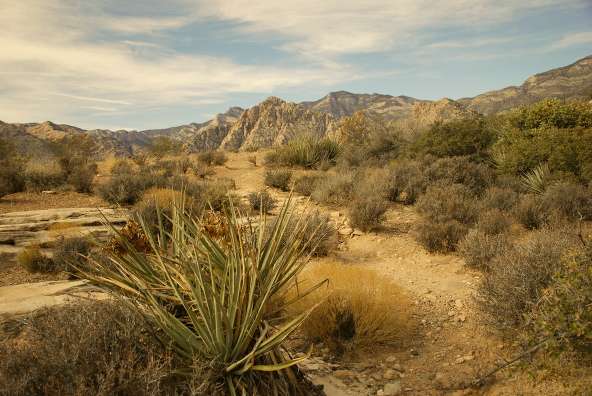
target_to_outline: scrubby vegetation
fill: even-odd
[[[28,271],[34,273],[46,273],[55,272],[57,269],[56,265],[52,259],[46,255],[42,253],[39,247],[35,246],[31,246],[24,249],[17,255],[17,262],[24,268]]]
[[[264,213],[268,213],[276,207],[277,201],[266,191],[265,190],[258,192],[253,192],[248,195],[248,198],[251,209],[255,211],[260,211]]]
[[[266,164],[280,166],[298,166],[306,168],[311,168],[316,167],[323,163],[333,163],[339,153],[339,145],[333,140],[326,138],[319,138],[308,135],[301,135],[291,140],[286,144],[279,147],[266,155],[265,160]]]
[[[264,181],[267,186],[279,189],[283,191],[288,191],[290,188],[290,184],[292,177],[292,171],[287,169],[275,168],[266,171]]]

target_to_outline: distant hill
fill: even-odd
[[[47,152],[47,142],[59,139],[68,134],[88,133],[94,137],[102,153],[114,153],[120,155],[127,155],[146,148],[155,136],[167,136],[180,141],[185,151],[194,152],[219,148],[236,150],[252,147],[266,147],[285,143],[295,135],[304,132],[322,136],[338,130],[339,120],[360,110],[390,120],[396,120],[413,127],[429,125],[433,122],[479,114],[491,114],[550,97],[567,99],[590,99],[592,92],[592,55],[570,65],[531,76],[520,86],[487,92],[472,98],[463,98],[456,101],[446,98],[437,101],[421,100],[406,96],[394,96],[379,94],[357,94],[344,91],[332,92],[320,99],[298,103],[288,102],[276,97],[270,97],[246,110],[239,107],[233,107],[205,122],[177,126],[168,128],[139,131],[115,131],[99,129],[86,131],[77,127],[49,122],[24,124],[11,124],[0,122],[0,136],[15,141],[21,151],[34,150]]]
[[[484,93],[472,98],[464,98],[457,101],[468,108],[484,114],[491,114],[502,111],[521,105],[533,103],[551,97],[569,100],[578,99],[590,99],[592,94],[592,56],[588,56],[570,65],[554,69],[531,76],[520,86],[512,86],[497,90]]]

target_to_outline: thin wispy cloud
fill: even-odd
[[[556,42],[552,44],[551,48],[557,49],[562,48],[570,47],[576,45],[588,44],[592,44],[592,31],[587,32],[582,32],[570,34],[564,36]]]

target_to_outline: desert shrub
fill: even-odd
[[[490,269],[492,260],[509,248],[508,236],[501,234],[488,234],[478,229],[471,229],[458,246],[458,252],[464,259],[467,266],[487,271]]]
[[[165,345],[169,345],[181,363],[179,371],[191,370],[197,362],[208,362],[216,383],[222,384],[228,394],[271,394],[280,395],[307,394],[302,379],[295,366],[300,360],[293,360],[284,339],[296,332],[310,311],[295,315],[285,315],[287,304],[281,297],[297,287],[295,277],[305,267],[304,252],[312,236],[305,234],[306,227],[300,227],[292,235],[287,235],[285,225],[294,216],[289,200],[280,211],[270,238],[265,238],[265,216],[260,217],[260,227],[249,227],[232,207],[223,215],[226,233],[212,237],[205,228],[206,224],[196,223],[193,218],[181,212],[173,211],[173,227],[170,233],[161,232],[157,239],[145,231],[149,242],[149,254],[141,254],[130,247],[130,253],[108,252],[111,264],[107,266],[95,261],[96,274],[87,274],[91,283],[120,297],[132,299],[134,309],[151,321]],[[272,323],[278,331],[269,331]],[[287,237],[287,243],[278,243]]]
[[[228,204],[231,199],[236,205],[237,198],[230,192],[236,188],[234,180],[226,178],[219,178],[211,181],[202,182],[202,187],[203,189],[200,195],[192,194],[190,190],[186,192],[195,199],[205,203],[206,208],[216,211],[222,211]]]
[[[126,159],[119,159],[115,161],[115,163],[111,166],[110,173],[112,175],[119,175],[130,174],[134,173],[134,168],[130,161]]]
[[[480,214],[476,226],[477,229],[488,235],[495,235],[505,233],[509,229],[512,224],[512,220],[509,215],[502,211],[498,209],[490,209],[485,211]]]
[[[486,190],[482,202],[483,208],[493,209],[497,209],[508,212],[512,210],[518,201],[519,197],[517,192],[509,188],[491,187]]]
[[[489,315],[493,321],[502,327],[508,326],[513,327],[523,323],[524,316],[543,295],[543,291],[550,283],[553,275],[559,270],[562,256],[570,245],[570,239],[565,230],[559,230],[541,229],[530,234],[524,242],[514,244],[512,248],[506,249],[492,260],[489,266],[490,270],[484,274],[478,289],[478,301],[483,311]]]
[[[89,163],[81,166],[69,172],[67,179],[68,184],[74,187],[77,192],[84,193],[90,193],[92,190],[93,182],[97,172],[97,167],[96,163]]]
[[[27,166],[24,174],[25,190],[38,192],[46,190],[52,190],[66,183],[65,176],[60,168],[54,163],[30,163]]]
[[[62,271],[77,272],[79,268],[85,267],[87,261],[86,256],[88,256],[92,248],[92,244],[88,239],[80,237],[71,237],[69,238],[63,238],[56,244],[53,255],[53,260],[56,268]]]
[[[592,194],[584,186],[568,182],[558,182],[548,187],[541,198],[541,205],[545,212],[549,213],[552,212],[556,213],[560,216],[573,221],[581,218],[587,220],[592,219]]]
[[[522,106],[512,111],[509,117],[510,123],[516,128],[522,130],[536,129],[541,127],[570,128],[581,127],[588,128],[592,127],[592,106],[583,102],[563,102],[558,99],[553,98],[543,100],[534,104]]]
[[[547,221],[547,217],[542,206],[541,200],[539,196],[532,194],[523,194],[520,198],[517,204],[513,210],[513,213],[517,220],[525,227],[529,229],[535,229],[540,227]]]
[[[472,117],[468,118],[436,123],[414,143],[414,147],[415,151],[425,154],[429,154],[441,157],[473,155],[479,157],[484,157],[486,151],[495,141],[495,134],[488,126],[484,118],[480,117]]]
[[[348,202],[352,196],[354,187],[354,175],[350,172],[330,174],[326,176],[322,183],[318,183],[311,195],[312,199],[318,202],[328,204],[342,204]]]
[[[330,162],[334,162],[339,152],[339,145],[333,140],[326,138],[321,138],[309,135],[301,135],[291,140],[286,144],[275,148],[274,152],[268,153],[265,158],[266,164],[284,166],[288,167],[295,166],[299,166],[307,168],[311,168],[315,167],[324,161]]]
[[[425,218],[434,222],[444,222],[450,220],[454,220],[464,224],[470,225],[474,223],[478,215],[478,204],[469,189],[463,185],[459,184],[454,184],[450,185],[436,185],[428,187],[427,191],[418,199],[416,207],[419,213]]]
[[[305,271],[299,280],[304,285],[328,279],[327,285],[289,309],[298,312],[304,312],[310,307],[320,304],[308,317],[302,327],[304,336],[312,342],[322,342],[338,355],[352,351],[374,348],[378,345],[392,345],[404,339],[410,327],[411,319],[410,300],[398,286],[387,278],[366,267],[360,266],[352,266],[333,262],[317,263]]]
[[[91,135],[83,133],[81,134],[70,134],[57,141],[51,143],[52,150],[64,174],[68,178],[72,172],[78,171],[82,168],[92,165],[97,152],[97,146],[95,141]]]
[[[424,178],[427,185],[436,183],[449,184],[462,184],[469,188],[475,194],[480,194],[491,185],[494,179],[494,173],[492,169],[484,164],[478,163],[471,161],[469,157],[457,157],[441,158],[434,161],[429,161],[431,157],[427,157],[423,162],[431,162],[424,168]]]
[[[349,210],[350,222],[353,227],[366,231],[376,228],[383,220],[388,206],[385,200],[380,197],[372,196],[367,197],[362,197],[356,198],[349,204]]]
[[[288,237],[294,233],[299,232],[300,228],[304,227],[304,234],[310,236],[310,242],[306,247],[305,252],[314,256],[325,256],[336,247],[338,242],[337,237],[337,231],[328,216],[317,211],[306,214],[307,220],[305,224],[297,219],[293,219],[286,224],[287,229],[284,238],[280,243],[289,243]],[[271,237],[271,232],[276,225],[276,219],[272,219],[267,226],[266,238]]]
[[[157,158],[161,158],[169,154],[174,154],[180,151],[182,147],[182,143],[167,136],[157,136],[152,139],[148,148],[150,154]]]
[[[114,302],[103,302],[93,301],[37,310],[27,316],[25,320],[0,342],[0,393],[7,395],[60,395],[71,396],[87,394],[92,395],[157,395],[211,393],[214,383],[208,383],[208,375],[204,365],[196,361],[196,371],[185,377],[175,374],[176,361],[171,351],[154,338],[151,324],[137,312]]]
[[[396,164],[390,168],[390,179],[388,182],[388,196],[391,201],[397,202],[401,202],[407,205],[413,204],[426,188],[422,170],[418,162],[412,161],[403,161]]]
[[[418,242],[430,252],[437,252],[444,253],[456,250],[458,244],[468,232],[467,226],[455,220],[436,221],[425,220],[418,223],[415,228],[416,237]]]
[[[21,157],[16,153],[16,149],[13,143],[5,139],[0,139],[0,197],[23,190],[25,186],[24,174],[25,164],[25,159]]]
[[[546,338],[550,339],[549,345],[552,351],[569,352],[573,351],[582,353],[589,359],[592,353],[592,292],[592,246],[589,240],[586,248],[582,251],[566,255],[563,259],[563,264],[553,276],[548,289],[544,294],[542,298],[528,316],[531,325],[528,329],[531,341],[535,343]]]
[[[275,208],[277,203],[275,199],[266,191],[260,191],[258,192],[253,192],[248,195],[249,204],[253,210],[257,211],[261,211],[264,213],[268,213]]]
[[[113,204],[130,205],[136,203],[148,188],[155,186],[155,176],[148,174],[127,174],[125,175],[117,175],[112,177],[106,182],[98,186],[97,189],[98,194],[106,201]]]
[[[49,257],[43,254],[39,248],[39,247],[33,246],[22,249],[17,256],[17,262],[24,268],[29,272],[34,273],[49,273],[54,272],[58,270],[53,260]]]
[[[320,182],[326,180],[325,176],[321,174],[305,174],[295,179],[294,184],[294,191],[305,196],[310,196],[317,187]]]
[[[272,169],[268,169],[265,173],[265,177],[264,182],[266,186],[277,188],[283,191],[288,191],[290,188],[290,182],[292,177],[292,173],[290,170],[278,168],[274,168]]]
[[[217,166],[224,165],[228,159],[225,153],[222,151],[209,150],[211,151],[206,151],[199,153],[197,157],[198,161],[208,166],[212,166],[217,165]]]

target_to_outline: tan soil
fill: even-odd
[[[7,195],[0,199],[0,213],[18,212],[23,211],[59,208],[103,207],[108,205],[99,197],[92,195],[73,192],[57,192],[54,194],[48,194],[24,192]]]

